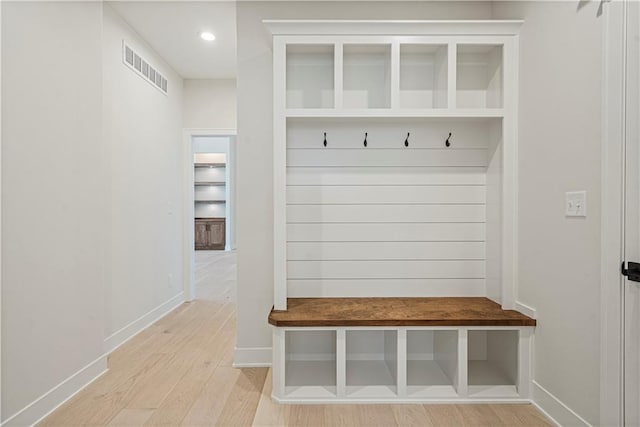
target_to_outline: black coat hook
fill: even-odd
[[[325,148],[327,145],[326,132],[324,132],[324,139],[323,144]]]
[[[452,134],[450,131],[449,134],[445,142],[446,147],[450,147],[451,143],[450,144],[450,140],[449,140],[452,135]]]
[[[409,145],[409,141],[408,141],[410,134],[411,133],[407,133],[407,136],[404,143],[405,147],[408,147]]]
[[[365,147],[367,147],[367,135],[368,135],[366,131],[365,133],[364,146]]]

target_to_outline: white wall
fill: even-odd
[[[538,323],[535,333],[535,381],[591,424],[599,424],[600,315],[599,310],[600,285],[601,105],[602,18],[597,17],[599,2],[553,2],[505,2],[494,4],[494,17],[501,19],[525,19],[521,34],[520,64],[519,157],[519,281],[518,300],[537,309]],[[564,192],[572,190],[588,190],[588,215],[586,219],[564,217]],[[574,424],[578,420],[559,410],[558,421]]]
[[[107,201],[105,197],[105,167],[103,160],[101,101],[102,82],[101,51],[102,4],[98,3],[3,2],[2,27],[2,300],[2,422],[6,421],[83,368],[90,367],[12,420],[8,424],[31,424],[51,408],[51,403],[69,391],[68,386],[78,387],[106,368],[106,358],[100,359],[103,353],[104,309],[104,248],[107,237]]]
[[[269,34],[262,23],[263,19],[449,19],[491,19],[491,4],[487,2],[396,2],[392,4],[384,2],[239,2],[237,6],[238,61],[238,137],[237,190],[238,298],[238,321],[236,363],[270,363],[271,332],[267,323],[267,316],[273,304],[273,210],[272,166],[273,158],[272,131],[272,88],[273,84],[271,43]]]
[[[235,79],[216,79],[190,80],[186,79],[184,83],[183,116],[184,128],[191,129],[237,129],[237,96]]]
[[[108,196],[110,210],[109,241],[107,252],[107,286],[104,335],[110,346],[129,336],[137,328],[121,330],[127,325],[182,293],[183,286],[182,245],[183,186],[182,142],[182,79],[157,55],[136,34],[109,6],[104,5],[103,47],[104,97],[104,133],[110,180]],[[122,42],[124,38],[140,55],[163,74],[168,79],[168,96],[161,92],[122,63]]]

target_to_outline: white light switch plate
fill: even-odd
[[[576,191],[574,192],[566,192],[565,211],[565,215],[568,217],[586,217],[587,210],[586,199],[586,191]]]

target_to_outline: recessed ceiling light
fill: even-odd
[[[214,41],[216,37],[215,36],[213,33],[206,31],[204,31],[200,33],[200,36],[203,40],[208,41]]]

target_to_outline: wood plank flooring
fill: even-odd
[[[231,367],[235,337],[235,253],[209,252],[197,254],[196,263],[198,300],[184,304],[125,344],[109,356],[109,371],[41,422],[39,426],[140,426],[144,425],[183,426],[321,426],[550,426],[549,421],[531,405],[281,405],[271,402],[271,370],[266,368],[236,369]]]

